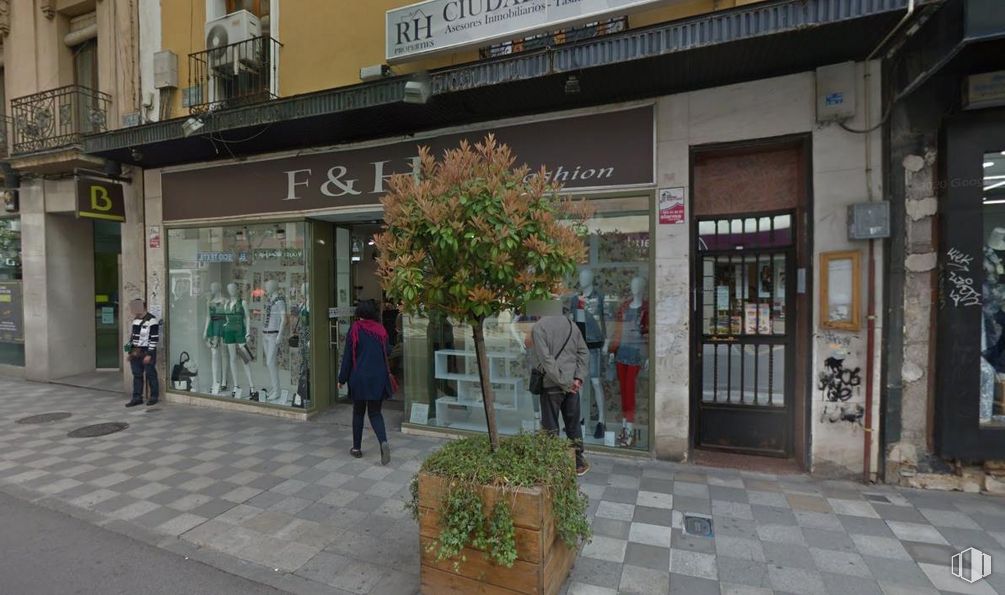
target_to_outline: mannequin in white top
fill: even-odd
[[[237,380],[238,361],[242,362],[248,384],[249,390],[249,399],[258,401],[258,394],[254,389],[254,384],[250,367],[248,363],[238,357],[238,347],[245,347],[250,336],[250,320],[249,311],[240,297],[238,284],[231,282],[226,287],[228,296],[225,313],[226,319],[224,330],[224,342],[227,347],[233,384],[233,393],[236,397],[240,389]]]
[[[278,400],[281,395],[279,386],[278,352],[280,339],[285,329],[287,310],[285,298],[280,291],[278,281],[270,280],[265,283],[265,289],[268,300],[265,306],[262,333],[266,367],[269,373],[271,385],[267,399],[273,401]]]
[[[589,352],[589,366],[590,382],[584,384],[581,394],[581,409],[585,421],[589,422],[589,401],[591,394],[598,410],[596,428],[584,427],[584,436],[592,428],[595,439],[604,439],[606,430],[605,417],[605,398],[602,380],[603,354],[607,352],[608,344],[606,332],[606,319],[604,297],[595,287],[595,278],[592,270],[584,268],[579,273],[579,292],[572,300],[571,317],[583,333]]]
[[[223,357],[222,350],[226,317],[225,311],[226,307],[226,301],[222,294],[222,288],[220,282],[211,282],[209,296],[207,303],[207,318],[204,333],[206,343],[211,351],[212,385],[212,394],[218,394],[226,388],[227,366],[227,360]]]

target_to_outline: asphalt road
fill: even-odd
[[[281,591],[250,581],[87,523],[61,513],[42,508],[0,493],[0,593],[7,595],[129,594],[134,595],[158,594],[183,595],[261,594],[278,595]]]

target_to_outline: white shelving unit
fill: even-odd
[[[436,399],[436,412],[437,426],[473,430],[486,430],[476,352],[470,350],[437,350],[434,354],[434,375],[437,380],[456,382],[456,397],[440,397]],[[505,433],[515,433],[521,430],[534,431],[538,426],[531,395],[527,389],[527,378],[513,374],[514,368],[522,368],[519,361],[524,355],[508,352],[488,352],[489,380],[495,391],[495,406],[498,428]],[[457,372],[449,372],[449,361],[452,356],[460,361]]]

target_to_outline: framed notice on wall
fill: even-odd
[[[860,253],[857,251],[826,252],[820,255],[820,327],[826,329],[856,331],[860,330]]]
[[[23,324],[23,306],[21,281],[15,282],[0,282],[0,342],[11,343],[24,343]]]
[[[685,203],[685,187],[674,187],[672,188],[662,188],[658,190],[659,224],[682,224],[686,222]]]

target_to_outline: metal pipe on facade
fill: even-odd
[[[871,482],[872,468],[873,426],[874,378],[876,301],[875,296],[876,285],[875,240],[870,239],[868,252],[867,295],[867,325],[866,386],[863,439],[863,483]],[[867,195],[871,203],[875,198],[873,192],[873,176],[871,142],[871,62],[887,43],[911,18],[915,11],[915,0],[909,0],[906,13],[867,57],[864,64],[864,111],[866,129],[864,134]]]

